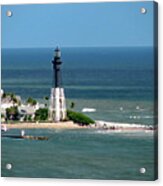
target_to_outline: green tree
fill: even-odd
[[[20,102],[14,93],[4,93],[2,97],[3,98],[8,98],[10,102],[11,101],[12,101],[14,105],[15,104],[20,104]]]
[[[29,104],[33,106],[37,104],[37,101],[34,99],[30,97],[29,97],[26,102],[28,103],[26,104]]]
[[[6,115],[7,119],[12,120],[18,120],[19,119],[19,115],[18,108],[17,106],[12,106],[14,107],[7,108],[6,111]]]
[[[1,113],[1,118],[5,118],[5,115]]]
[[[15,95],[14,94],[11,98],[12,101],[14,105],[17,104],[19,104],[19,101]]]
[[[41,108],[37,110],[36,110],[35,114],[35,118],[33,118],[37,121],[44,121],[48,119],[48,109],[46,108]]]
[[[44,98],[46,101],[50,99],[48,98],[50,97],[46,96]]]
[[[7,96],[7,94],[5,93],[3,93],[2,98],[6,98]]]
[[[8,96],[12,99],[13,98],[15,94],[13,93],[9,93],[11,92],[7,93],[6,92],[6,96]]]
[[[70,107],[72,110],[75,106],[75,103],[73,102],[71,102]]]
[[[48,105],[47,100],[48,102],[49,98],[48,96],[45,96],[44,99],[46,101],[44,105],[45,105],[46,108]]]
[[[25,121],[32,121],[32,116],[30,115],[25,115],[24,120]]]

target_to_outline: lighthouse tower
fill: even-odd
[[[66,104],[65,99],[64,90],[61,86],[61,70],[60,68],[62,63],[61,60],[61,52],[59,48],[57,47],[55,50],[54,58],[52,62],[53,66],[53,86],[51,90],[50,100],[49,113],[49,120],[52,121],[56,122],[63,121],[66,117]]]

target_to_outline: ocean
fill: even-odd
[[[147,180],[153,180],[155,177],[154,137],[153,132],[146,133],[140,132],[117,133],[91,129],[71,130],[46,130],[41,129],[37,130],[32,129],[25,132],[30,135],[44,135],[51,138],[47,141],[14,140],[7,138],[2,138],[2,176],[9,177],[42,177],[100,179],[124,179]],[[68,109],[72,100],[75,104],[75,110],[80,111],[84,108],[94,108],[97,112],[85,113],[95,120],[113,121],[112,122],[149,125],[154,125],[155,118],[154,107],[154,58],[153,49],[149,47],[103,47],[79,48],[61,48],[62,54],[62,84],[65,89],[65,93]],[[2,89],[7,92],[12,92],[21,96],[23,103],[28,97],[32,97],[45,104],[44,96],[50,96],[50,90],[53,85],[53,75],[51,62],[54,54],[54,48],[25,48],[23,49],[2,49]],[[13,166],[12,171],[5,168],[6,163],[11,163]],[[147,170],[145,174],[140,174],[139,169],[144,166]],[[7,133],[14,134],[18,134],[21,130],[11,130]]]
[[[104,47],[98,48],[95,47],[91,48],[61,48],[62,52],[62,59],[63,63],[62,68],[62,83],[64,88],[67,101],[67,107],[69,108],[72,101],[75,103],[75,110],[80,111],[84,108],[95,108],[96,112],[87,114],[95,120],[103,120],[117,122],[121,122],[147,124],[153,124],[154,122],[154,85],[154,72],[153,49],[148,47],[127,47],[121,48],[117,47],[109,48]],[[44,102],[44,96],[50,96],[50,90],[53,85],[52,63],[51,63],[54,53],[54,48],[35,48],[33,49],[2,49],[2,89],[7,92],[13,92],[21,96],[24,101],[31,96],[41,102]]]
[[[112,133],[110,132],[91,129],[63,130],[32,129],[30,130],[26,130],[26,135],[45,136],[49,136],[49,141],[26,140],[6,138],[2,138],[2,177],[16,177],[49,178],[94,179],[139,180],[154,180],[155,175],[154,144],[154,140],[153,133],[146,133],[142,132],[132,133]],[[14,129],[7,132],[7,134],[19,134],[21,130],[14,130]],[[143,166],[146,170],[146,174],[141,174],[139,171]],[[5,168],[8,163],[12,165],[11,171]]]

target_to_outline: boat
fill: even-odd
[[[96,112],[96,109],[94,108],[84,108],[83,107],[82,112]]]
[[[5,125],[1,125],[1,130],[2,132],[6,132],[7,130],[7,126]]]

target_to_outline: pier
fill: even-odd
[[[16,139],[24,139],[37,140],[48,140],[49,138],[45,136],[30,136],[26,135],[24,136],[18,135],[1,135],[1,137],[4,137]]]

